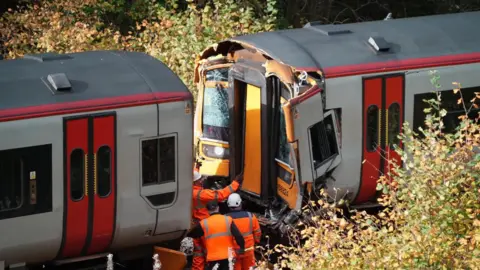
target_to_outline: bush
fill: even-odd
[[[141,49],[163,61],[177,73],[189,87],[192,91],[196,92],[193,82],[193,73],[196,56],[208,46],[227,38],[239,35],[274,30],[276,26],[276,19],[275,0],[268,0],[265,15],[256,19],[253,8],[240,5],[234,0],[213,0],[215,8],[207,5],[199,11],[192,3],[186,11],[176,12],[165,9],[158,9],[157,17],[162,19],[161,21],[153,20],[145,21],[137,25],[138,32],[132,45],[142,47]]]
[[[164,61],[174,72],[178,74],[196,97],[193,81],[194,62],[197,55],[209,45],[230,37],[238,35],[272,30],[277,27],[277,19],[276,0],[267,0],[262,15],[254,14],[253,7],[243,4],[239,4],[234,0],[212,0],[213,4],[200,9],[190,0],[187,8],[181,10],[176,1],[167,1],[163,6],[154,0],[137,0],[135,5],[128,5],[126,0],[47,0],[37,4],[30,4],[20,10],[7,12],[0,18],[0,39],[3,43],[2,55],[6,58],[16,58],[28,53],[56,52],[63,53],[91,50],[119,49],[145,52]]]
[[[375,214],[353,211],[344,212],[323,198],[304,209],[306,214],[319,208],[323,210],[324,215],[315,217],[301,230],[293,231],[290,235],[293,245],[289,246],[278,245],[275,250],[283,254],[277,265],[294,269],[434,269],[479,269],[480,262],[480,130],[478,119],[472,120],[463,116],[460,125],[454,134],[442,134],[442,117],[446,115],[446,111],[440,108],[441,96],[437,91],[437,99],[427,101],[430,105],[425,122],[427,128],[421,131],[423,138],[414,133],[406,122],[400,137],[404,144],[404,150],[397,149],[406,167],[395,165],[389,175],[393,175],[394,181],[388,182],[388,175],[381,177],[377,190],[383,190],[383,195],[380,201],[386,208]],[[454,92],[461,95],[458,83]],[[266,269],[266,262],[262,262],[260,269]],[[476,93],[476,98],[480,100],[480,93]],[[269,250],[266,254],[271,254],[274,250]],[[437,75],[433,81],[439,80]],[[460,97],[459,102],[465,102]]]

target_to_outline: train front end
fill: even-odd
[[[320,181],[340,163],[339,126],[337,114],[331,110],[325,110],[325,93],[323,89],[323,76],[320,70],[309,71],[297,70],[293,67],[271,58],[257,47],[237,41],[225,41],[205,50],[198,59],[195,74],[198,92],[194,124],[194,139],[196,146],[196,161],[202,165],[198,169],[207,179],[205,186],[209,188],[223,188],[237,175],[243,172],[244,178],[242,186],[238,192],[244,198],[245,208],[259,215],[261,224],[276,231],[286,224],[295,223],[306,198],[312,189]]]
[[[209,176],[211,178],[225,178],[229,177],[229,165],[230,151],[229,146],[230,124],[229,107],[228,76],[228,72],[232,62],[224,57],[215,57],[200,61],[197,66],[196,71],[196,79],[198,92],[194,124],[194,141],[196,149],[195,155],[197,162],[201,163],[199,171],[203,175]]]

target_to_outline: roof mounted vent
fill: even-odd
[[[306,24],[303,28],[311,29],[312,30],[320,33],[327,36],[330,36],[342,34],[347,34],[352,33],[352,31],[347,29],[340,29],[341,26],[337,25],[324,25],[324,27],[323,28],[319,27],[314,27],[322,24],[319,22],[311,22]]]
[[[22,58],[27,59],[34,60],[40,62],[52,61],[57,60],[61,60],[72,59],[72,57],[68,55],[64,54],[50,53],[45,53],[41,54],[27,54]]]
[[[368,43],[375,51],[380,52],[386,52],[390,50],[390,45],[383,37],[377,36],[373,36],[368,39]]]
[[[58,73],[56,74],[49,74],[47,77],[47,79],[50,84],[55,90],[60,92],[67,91],[71,90],[71,85],[65,73]]]

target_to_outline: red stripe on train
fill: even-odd
[[[466,64],[476,63],[480,63],[480,52],[476,52],[472,53],[468,53],[439,56],[418,58],[405,59],[361,64],[346,65],[334,67],[330,67],[323,69],[325,78],[332,78],[350,76],[373,73],[392,72],[406,70],[410,70],[426,68],[446,66]],[[316,67],[295,67],[296,70],[313,71],[317,71],[320,69]]]
[[[86,112],[92,111],[105,110],[145,105],[181,101],[192,99],[192,94],[189,92],[182,93],[172,92],[165,92],[163,93],[151,93],[139,94],[117,97],[103,98],[81,101],[67,102],[19,108],[7,109],[0,110],[0,122],[10,121],[34,118]]]

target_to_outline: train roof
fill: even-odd
[[[255,47],[274,59],[298,69],[319,69],[328,70],[337,67],[351,65],[361,65],[391,61],[396,62],[407,59],[423,58],[463,54],[480,53],[480,39],[478,28],[480,24],[480,12],[459,13],[365,22],[333,25],[323,25],[315,23],[309,23],[302,28],[260,33],[235,37],[224,42],[229,43],[234,42]],[[209,48],[203,52],[203,58],[214,52]],[[372,37],[379,50],[372,46],[367,41]],[[224,48],[232,45],[225,44]],[[388,51],[382,50],[388,47]],[[479,59],[480,55],[476,55]]]
[[[10,112],[14,113],[11,109],[28,108],[36,108],[38,112],[42,106],[55,105],[60,110],[59,104],[92,106],[96,104],[111,105],[120,105],[124,103],[137,104],[151,100],[156,100],[159,104],[163,98],[165,101],[179,99],[191,99],[191,95],[188,89],[176,74],[160,61],[144,53],[120,51],[90,51],[76,53],[64,54],[46,53],[48,54],[26,55],[20,59],[0,61],[0,119]]]

